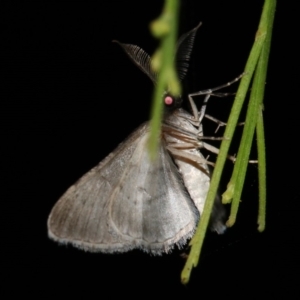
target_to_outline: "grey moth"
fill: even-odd
[[[208,163],[198,149],[210,147],[203,140],[202,122],[205,112],[206,103],[210,95],[210,90],[200,93],[206,95],[202,108],[198,111],[190,93],[189,98],[192,109],[192,114],[180,108],[182,99],[173,97],[166,92],[163,98],[165,109],[160,138],[157,158],[153,161],[149,156],[147,149],[147,142],[149,134],[149,122],[142,124],[122,143],[111,153],[67,190],[53,207],[48,219],[48,234],[51,239],[63,244],[70,244],[85,251],[110,253],[117,252],[123,252],[137,248],[156,255],[170,252],[176,244],[180,249],[193,234],[202,213],[210,182],[210,172]],[[181,81],[186,75],[196,32],[201,24],[178,39],[176,59],[178,72]],[[118,43],[138,67],[155,83],[156,75],[150,68],[151,60],[148,54],[136,45]],[[222,234],[226,228],[223,222],[225,211],[217,196],[211,217],[210,224],[211,229]]]

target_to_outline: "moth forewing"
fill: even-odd
[[[199,217],[198,212],[193,202],[187,193],[180,175],[164,145],[165,141],[161,141],[158,158],[153,162],[149,157],[147,147],[147,140],[150,126],[146,123],[138,129],[112,153],[97,166],[87,173],[64,194],[53,208],[48,220],[49,237],[61,243],[70,243],[79,248],[94,252],[121,252],[136,248],[155,254],[159,254],[170,251],[176,243],[180,248],[192,235]]]
[[[129,160],[141,137],[145,132],[147,126],[143,124],[134,132],[130,135],[128,139],[119,145],[116,150],[111,153],[101,162],[95,167],[87,173],[72,186],[67,191],[59,200],[51,211],[48,221],[48,229],[49,237],[61,243],[70,243],[80,248],[91,251],[97,251],[98,244],[102,244],[103,250],[107,249],[107,251],[115,245],[118,248],[123,245],[118,245],[118,239],[117,235],[110,234],[110,223],[108,222],[109,206],[109,197],[119,182],[122,174],[122,170]]]

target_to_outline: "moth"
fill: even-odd
[[[202,122],[205,112],[206,103],[211,94],[211,90],[188,95],[192,110],[192,114],[181,108],[182,97],[176,98],[166,91],[162,98],[165,106],[157,157],[154,161],[148,155],[147,144],[149,133],[149,121],[143,124],[135,130],[132,134],[101,162],[70,187],[54,206],[48,218],[48,234],[51,239],[63,244],[71,244],[76,247],[87,251],[111,253],[116,252],[123,252],[137,248],[156,255],[170,252],[176,244],[181,249],[193,234],[203,209],[210,182],[210,172],[207,161],[198,149],[210,147],[202,139],[203,135]],[[180,80],[184,78],[187,72],[196,33],[201,24],[185,34],[178,40],[176,58],[177,68]],[[145,51],[136,45],[118,43],[132,60],[155,84],[157,76],[151,69],[151,59]],[[222,234],[226,228],[223,222],[225,211],[218,197],[215,201],[210,223],[211,229]],[[199,112],[191,96],[200,94],[206,95],[202,108]]]

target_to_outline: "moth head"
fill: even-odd
[[[181,107],[182,101],[181,95],[176,97],[171,94],[172,93],[166,92],[163,95],[164,111],[167,112],[172,112],[172,111]]]

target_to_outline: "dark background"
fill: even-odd
[[[295,88],[297,79],[292,42],[297,37],[292,32],[296,21],[291,14],[293,8],[277,7],[264,103],[268,167],[268,206],[266,231],[261,234],[256,231],[257,190],[256,167],[251,165],[236,226],[222,236],[209,233],[197,268],[193,271],[190,283],[185,287],[180,284],[180,273],[185,261],[177,251],[170,255],[155,257],[136,251],[118,255],[110,255],[85,253],[71,247],[60,246],[48,239],[46,223],[49,212],[57,200],[67,188],[109,153],[141,123],[148,119],[153,86],[149,79],[134,66],[118,45],[112,43],[112,39],[139,45],[151,55],[158,43],[149,33],[148,23],[160,15],[163,6],[153,1],[93,1],[84,3],[60,1],[56,4],[36,2],[21,4],[6,3],[2,5],[1,71],[4,75],[1,85],[1,126],[4,130],[2,147],[3,175],[2,185],[6,193],[2,200],[1,232],[2,240],[1,270],[5,275],[6,281],[2,282],[12,296],[15,291],[40,297],[53,295],[91,297],[117,296],[144,297],[144,293],[156,296],[225,296],[266,293],[270,295],[297,295],[296,281],[299,265],[297,240],[299,191],[297,187],[298,177],[293,172],[299,166],[291,154],[296,150],[297,133],[293,134],[298,125]],[[202,21],[203,25],[197,33],[190,70],[184,85],[186,91],[191,92],[214,87],[232,80],[242,72],[253,42],[264,1],[182,1],[179,32],[184,33]],[[224,99],[211,99],[207,112],[220,119],[226,121],[233,98],[229,97]],[[205,127],[207,135],[213,130],[209,121]],[[236,91],[236,84],[227,90],[232,92]]]

